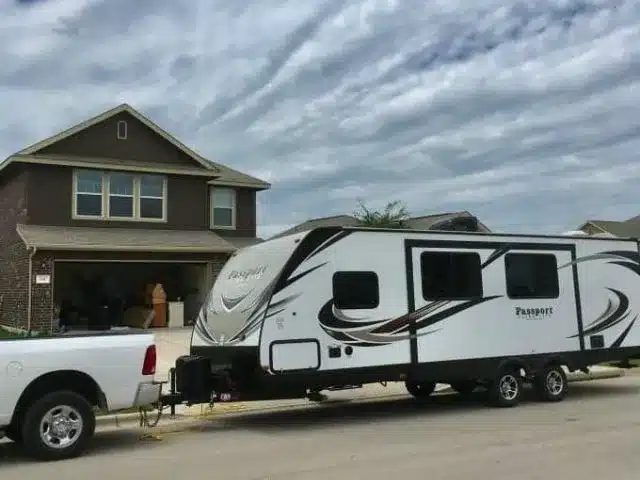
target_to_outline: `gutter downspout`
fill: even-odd
[[[32,297],[33,275],[33,258],[37,251],[37,247],[34,246],[30,248],[28,267],[28,294],[27,317],[27,337],[31,336],[31,329],[32,307]]]

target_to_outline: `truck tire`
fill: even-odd
[[[422,382],[411,380],[405,381],[405,386],[408,392],[414,397],[418,399],[423,399],[429,397],[434,391],[436,386],[436,382]]]
[[[4,433],[6,438],[15,443],[20,444],[22,443],[22,437],[20,428],[13,425],[11,425],[6,429]]]
[[[48,394],[27,407],[22,425],[23,447],[28,455],[37,459],[47,461],[67,459],[79,456],[85,449],[95,430],[95,415],[91,405],[83,396],[71,391],[56,391]]]
[[[533,384],[536,394],[540,400],[550,402],[555,402],[563,400],[567,393],[568,385],[567,377],[561,365],[549,365],[543,369],[535,376]]]
[[[515,368],[504,368],[488,383],[488,391],[491,404],[497,407],[512,407],[518,405],[522,397],[523,381],[519,370]]]

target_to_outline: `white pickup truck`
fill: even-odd
[[[113,411],[153,404],[158,400],[162,385],[155,381],[156,351],[153,334],[142,331],[127,331],[25,338],[0,338],[0,438],[4,436],[20,444],[29,456],[42,460],[55,460],[79,456],[84,450],[95,432],[96,410]]]

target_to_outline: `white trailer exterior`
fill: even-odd
[[[526,372],[515,387],[529,378],[544,391],[542,375],[553,374],[566,382],[561,365],[575,371],[602,362],[640,356],[640,257],[637,240],[560,236],[523,235],[326,227],[271,240],[240,250],[224,267],[203,306],[193,332],[190,354],[210,358],[215,368],[229,368],[235,383],[255,397],[298,396],[304,391],[381,381],[406,381],[411,394],[430,393],[435,382],[450,383],[460,391],[479,382],[498,386],[506,373]]]

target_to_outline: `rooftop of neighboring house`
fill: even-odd
[[[277,238],[296,233],[322,227],[348,227],[361,226],[362,224],[355,216],[342,214],[344,215],[339,215],[310,219],[273,236],[270,238]],[[474,216],[469,211],[462,211],[458,212],[451,212],[412,217],[402,221],[403,227],[415,230],[426,230],[431,228],[437,223],[459,218],[473,218]],[[490,232],[491,230],[485,225],[482,222],[478,221],[479,230],[483,232]]]
[[[619,237],[627,237],[640,238],[640,215],[622,221],[606,220],[588,220],[581,225],[578,229],[592,235],[595,234],[610,234]]]

